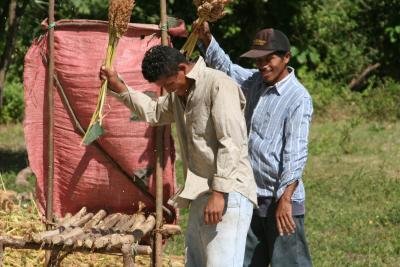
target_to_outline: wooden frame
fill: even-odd
[[[47,244],[43,242],[36,242],[33,240],[27,240],[23,238],[7,237],[0,236],[0,267],[2,266],[5,248],[8,247],[16,249],[46,249],[46,266],[58,266],[63,257],[58,257],[61,251],[67,252],[64,256],[70,253],[77,252],[112,253],[122,254],[123,257],[124,267],[134,267],[134,257],[132,257],[132,248],[139,255],[149,255],[153,253],[152,262],[152,266],[158,267],[162,267],[163,238],[176,234],[181,234],[180,227],[175,225],[163,225],[163,185],[162,181],[163,175],[163,141],[164,127],[157,127],[156,140],[157,159],[156,172],[156,211],[155,226],[148,230],[154,237],[153,245],[154,249],[148,246],[143,246],[132,243],[127,243],[118,248],[109,247],[93,248],[71,246],[67,246],[63,243],[59,244]],[[48,137],[49,135],[48,153],[47,202],[46,208],[47,230],[51,230],[52,226],[49,222],[53,222],[53,194],[54,172],[54,157],[53,134],[54,119],[53,115],[54,105],[53,99],[54,93],[54,62],[54,0],[49,0],[48,17],[49,22],[48,35],[48,48],[49,54],[47,80],[47,92],[48,102],[49,120]],[[160,0],[161,33],[163,45],[168,45],[167,20],[166,9],[166,0]],[[143,232],[140,237],[145,236]]]

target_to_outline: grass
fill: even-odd
[[[9,125],[0,125],[0,173],[7,189],[13,190],[19,192],[25,191],[29,188],[17,187],[15,184],[15,178],[18,172],[27,166],[28,162],[24,139],[23,129],[21,124],[11,124]],[[30,181],[33,188],[34,182],[34,177],[30,177]]]
[[[310,158],[304,175],[307,193],[307,208],[306,227],[315,266],[400,266],[400,207],[398,203],[400,192],[400,168],[398,161],[400,154],[400,142],[398,138],[400,131],[400,123],[390,123],[368,122],[353,119],[348,121],[332,122],[327,122],[314,125],[311,135],[310,150]]]
[[[177,236],[173,237],[175,238],[169,240],[164,252],[167,255],[184,255],[184,235],[181,235]],[[183,232],[185,232],[188,219],[188,209],[184,208],[186,209],[180,209],[179,214],[179,223]],[[184,180],[182,168],[182,163],[179,159],[176,163],[176,169],[177,183],[181,186],[184,182]]]
[[[311,131],[309,151],[310,155],[304,175],[307,197],[306,232],[315,266],[361,266],[400,266],[400,163],[400,122],[391,123],[385,122],[370,122],[360,118],[353,118],[348,120],[315,122]],[[3,178],[7,187],[13,185],[13,176],[18,170],[19,164],[24,161],[25,152],[21,150],[23,143],[21,124],[0,127],[0,158],[3,159],[3,153],[20,163],[11,165],[9,171],[4,164],[0,164]],[[167,263],[175,260],[175,255],[183,255],[184,249],[183,235],[169,241],[165,250],[166,266],[180,266],[175,263]],[[101,266],[98,258],[88,256],[68,257],[66,263],[75,261],[88,262],[93,261],[94,266]],[[20,226],[16,221],[4,228],[17,234]],[[182,210],[180,223],[184,231],[187,220],[187,210]],[[177,161],[177,181],[182,184],[181,162]],[[119,266],[114,259],[102,258],[102,264],[113,263],[107,266]],[[33,252],[23,252],[25,258],[34,259]],[[0,224],[10,219],[0,212]],[[6,263],[11,257],[5,256],[6,266],[18,266]],[[24,209],[33,211],[28,202]],[[7,233],[1,226],[0,234]],[[28,214],[26,220],[31,220]]]

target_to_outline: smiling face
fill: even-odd
[[[180,64],[178,65],[179,71],[178,69],[177,73],[167,77],[163,76],[154,82],[159,86],[162,87],[169,93],[170,93],[174,92],[176,95],[180,96],[184,96],[187,92],[191,85],[191,80],[190,80],[186,77],[186,73],[191,70],[191,66],[186,64]]]
[[[281,56],[276,53],[273,53],[263,57],[256,58],[256,65],[259,70],[265,81],[268,85],[273,85],[281,80],[286,77],[289,73],[287,69],[287,65],[290,59],[290,52],[289,52],[282,56]]]

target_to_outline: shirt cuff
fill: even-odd
[[[133,91],[126,83],[124,79],[118,73],[118,78],[124,85],[128,89],[120,93],[115,92],[112,90],[108,88],[107,89],[107,94],[117,98],[117,99],[122,100],[124,96],[126,96],[128,93]]]
[[[108,95],[115,97],[118,99],[122,99],[124,95],[125,96],[128,92],[128,89],[121,93],[117,93],[113,91],[110,89],[108,89],[107,92]]]
[[[279,187],[276,194],[276,201],[278,201],[281,197],[285,191],[288,185],[293,184],[293,183],[300,180],[300,178],[296,178],[298,179],[294,179],[290,180],[282,185],[280,186]]]
[[[221,49],[220,48],[220,47],[218,43],[214,37],[212,37],[211,41],[205,53],[206,57],[210,57],[211,55]]]
[[[213,53],[219,49],[219,46],[215,38],[212,36],[209,46],[206,48],[203,43],[199,41],[198,44],[198,46],[200,50],[203,54],[205,58],[210,57],[212,53]]]
[[[234,190],[235,182],[233,179],[225,177],[215,175],[213,180],[212,183],[211,188],[216,191],[227,193],[235,191]]]

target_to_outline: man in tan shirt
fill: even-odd
[[[164,88],[169,93],[154,100],[146,95],[127,86],[114,70],[101,68],[101,79],[107,79],[111,93],[121,101],[142,119],[154,125],[167,124],[175,122],[181,144],[186,176],[185,185],[177,200],[180,207],[190,203],[188,225],[186,235],[186,266],[214,266],[242,266],[246,236],[252,215],[253,206],[256,202],[256,187],[248,156],[247,135],[244,117],[245,99],[238,85],[224,73],[207,67],[201,57],[194,63],[190,63],[178,50],[165,46],[155,46],[147,51],[142,63],[142,72],[146,80]]]

